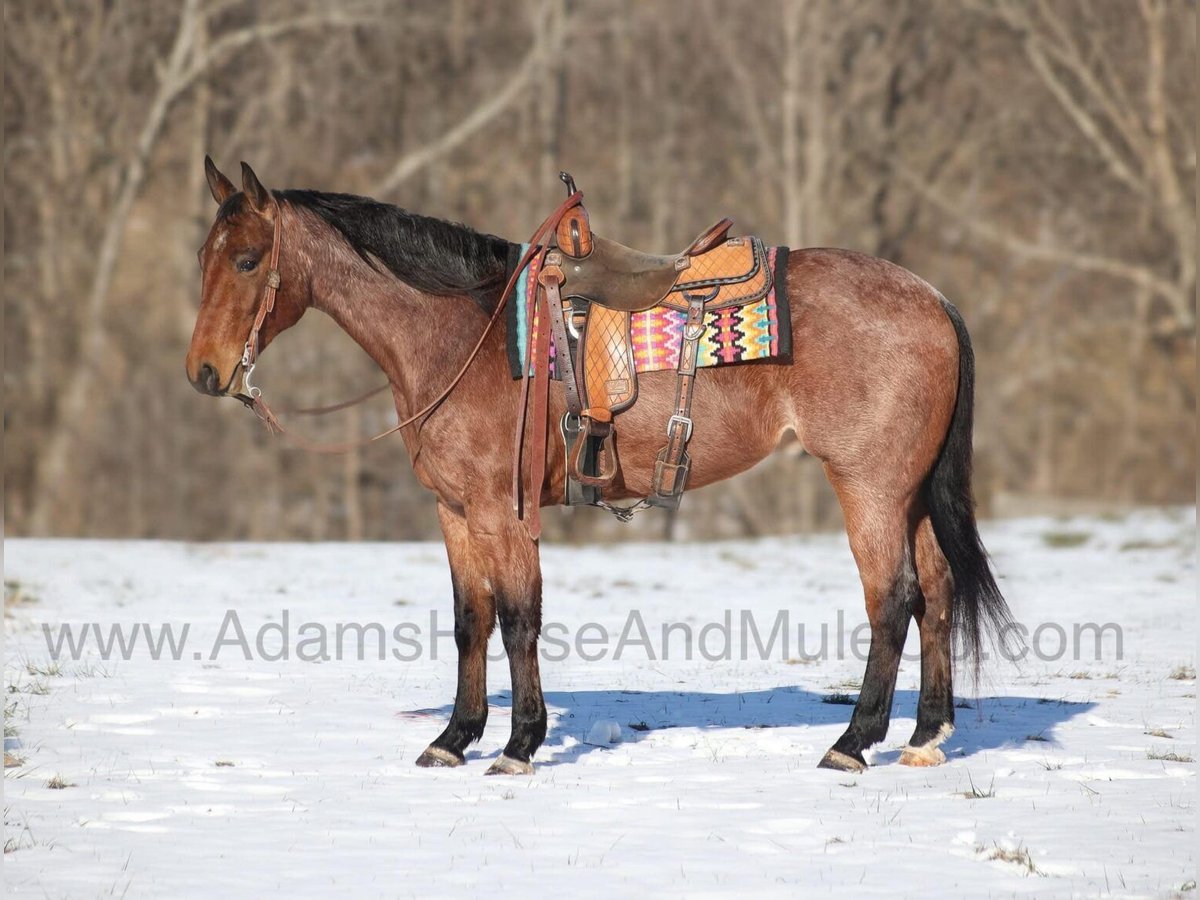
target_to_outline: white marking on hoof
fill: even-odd
[[[844,753],[832,749],[827,752],[818,765],[819,768],[824,768],[857,773],[866,772],[867,766],[858,760]]]
[[[532,775],[534,771],[533,763],[517,760],[502,754],[491,766],[485,775]]]
[[[936,747],[924,746],[920,747],[906,747],[902,750],[899,761],[902,765],[917,767],[928,767],[940,765],[946,761],[946,757],[943,751]]]
[[[904,765],[916,767],[930,767],[940,765],[946,761],[946,756],[938,746],[953,734],[954,726],[946,722],[941,727],[935,737],[923,745],[917,746],[907,746],[902,750],[899,762]]]
[[[416,765],[420,767],[457,767],[463,765],[464,760],[446,749],[431,745],[416,759]]]

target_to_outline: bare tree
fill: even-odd
[[[198,163],[207,151],[223,161],[251,160],[272,185],[362,192],[520,240],[561,189],[555,172],[568,167],[584,186],[598,231],[663,253],[722,213],[773,243],[841,245],[888,257],[929,278],[963,309],[975,337],[980,375],[977,447],[983,505],[1084,495],[1124,501],[1185,501],[1194,489],[1196,222],[1194,1],[982,0],[695,2],[685,16],[664,0],[526,0],[516,5],[470,0],[300,0],[178,0],[174,4],[17,0],[6,7],[5,185],[6,516],[10,532],[202,537],[428,537],[437,524],[397,445],[375,446],[343,459],[308,459],[275,445],[237,405],[197,402],[179,372],[198,293],[193,258],[213,213]],[[751,534],[835,525],[838,513],[818,466],[792,446],[738,481],[693,494],[666,527],[679,536]],[[373,366],[331,323],[312,316],[274,347],[262,377],[302,405],[337,401],[374,382]],[[549,533],[580,539],[663,534],[662,519],[620,530],[596,514],[550,517]],[[393,416],[386,399],[306,426],[332,440],[384,427]]]

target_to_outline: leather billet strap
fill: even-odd
[[[715,291],[706,295],[686,294],[688,308],[678,363],[675,410],[667,425],[668,443],[658,456],[652,486],[653,494],[650,500],[653,505],[676,509],[685,487],[691,464],[685,452],[693,430],[691,410],[698,359],[699,343],[704,331],[704,319],[705,303],[715,295]]]
[[[544,367],[548,394],[548,351],[540,356],[533,345],[532,334],[533,310],[530,310],[526,355],[522,369],[522,381],[514,439],[512,478],[513,509],[519,520],[526,520],[523,484],[523,456],[526,425],[528,418],[531,381],[531,368]],[[563,216],[582,202],[582,192],[575,190],[539,227],[529,239],[529,246],[515,268],[488,329],[492,326],[512,291],[520,274],[539,253],[545,256],[548,248],[539,244],[544,238],[552,244],[554,232]],[[527,522],[527,529],[532,540],[537,540],[540,535],[540,500],[542,483],[544,479],[544,456],[540,472],[530,472],[530,493],[533,510]],[[542,435],[543,452],[545,440],[544,422],[541,426],[534,424]],[[544,295],[544,290],[538,290],[539,302]],[[549,331],[543,326],[542,330],[549,336]],[[543,322],[550,320],[548,314]]]
[[[537,330],[536,337],[529,331],[530,338],[534,345],[535,359],[539,362],[535,367],[532,388],[532,399],[533,407],[530,431],[531,451],[528,494],[530,508],[526,517],[526,526],[531,539],[538,540],[541,531],[540,500],[546,465],[548,418],[550,328],[547,308],[547,293],[543,288],[536,291],[537,303]]]
[[[577,416],[582,410],[582,401],[565,323],[560,288],[564,280],[564,274],[559,266],[548,262],[539,273],[538,281],[545,296],[550,327],[552,330],[556,352],[555,363],[563,382],[567,411]],[[552,255],[548,253],[547,260],[551,259]]]
[[[564,280],[562,268],[549,260],[560,258],[556,251],[550,251],[538,271],[538,289],[536,293],[536,309],[538,313],[538,335],[534,349],[533,422],[533,454],[529,461],[529,496],[534,500],[525,519],[530,538],[537,540],[541,534],[541,485],[546,477],[546,445],[547,423],[550,417],[550,339],[554,337],[554,362],[562,379],[567,411],[576,416],[581,413],[580,391],[575,375],[575,365],[571,358],[571,348],[566,338],[566,325],[563,319],[563,295],[558,292]],[[514,495],[514,504],[517,515],[521,516],[520,496]],[[533,340],[533,325],[531,321],[525,333]]]

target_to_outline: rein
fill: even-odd
[[[263,398],[261,389],[250,384],[258,354],[259,334],[267,317],[273,310],[281,281],[279,268],[282,234],[282,214],[278,200],[272,195],[274,227],[267,279],[259,306],[245,345],[241,361],[243,394],[234,395],[254,412],[271,433],[278,434],[296,447],[318,454],[340,454],[373,443],[398,432],[432,412],[452,393],[480,352],[486,339],[503,312],[522,271],[541,250],[539,243],[544,236],[555,228],[564,214],[582,200],[582,192],[574,191],[538,228],[529,239],[528,246],[506,283],[492,315],[466,360],[444,389],[433,399],[415,413],[383,431],[370,437],[339,443],[323,444],[311,442],[287,430],[278,419]],[[317,415],[351,407],[390,387],[390,382],[351,400],[330,406],[294,410],[297,414]],[[527,398],[527,379],[521,395],[524,402]],[[520,422],[524,424],[524,409]]]

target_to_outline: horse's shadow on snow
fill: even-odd
[[[698,728],[705,732],[739,729],[792,728],[830,726],[823,735],[815,731],[796,740],[816,745],[820,753],[835,741],[848,723],[853,707],[845,702],[829,702],[831,695],[788,686],[734,693],[691,691],[582,690],[546,692],[545,697],[552,725],[538,758],[539,767],[575,762],[582,756],[608,748],[586,742],[592,727],[601,720],[620,724],[622,743],[636,742],[665,729]],[[1014,696],[993,696],[961,701],[956,713],[956,731],[942,747],[950,759],[968,757],[985,750],[1042,742],[1054,744],[1054,728],[1094,708],[1094,703]],[[899,755],[898,747],[908,739],[912,724],[898,719],[915,720],[918,691],[896,690],[890,735],[874,750],[875,763],[895,761]],[[506,727],[511,707],[511,694],[506,691],[489,697],[491,712],[489,730]],[[426,713],[449,717],[452,706],[446,706]],[[468,758],[494,754],[468,751]]]

